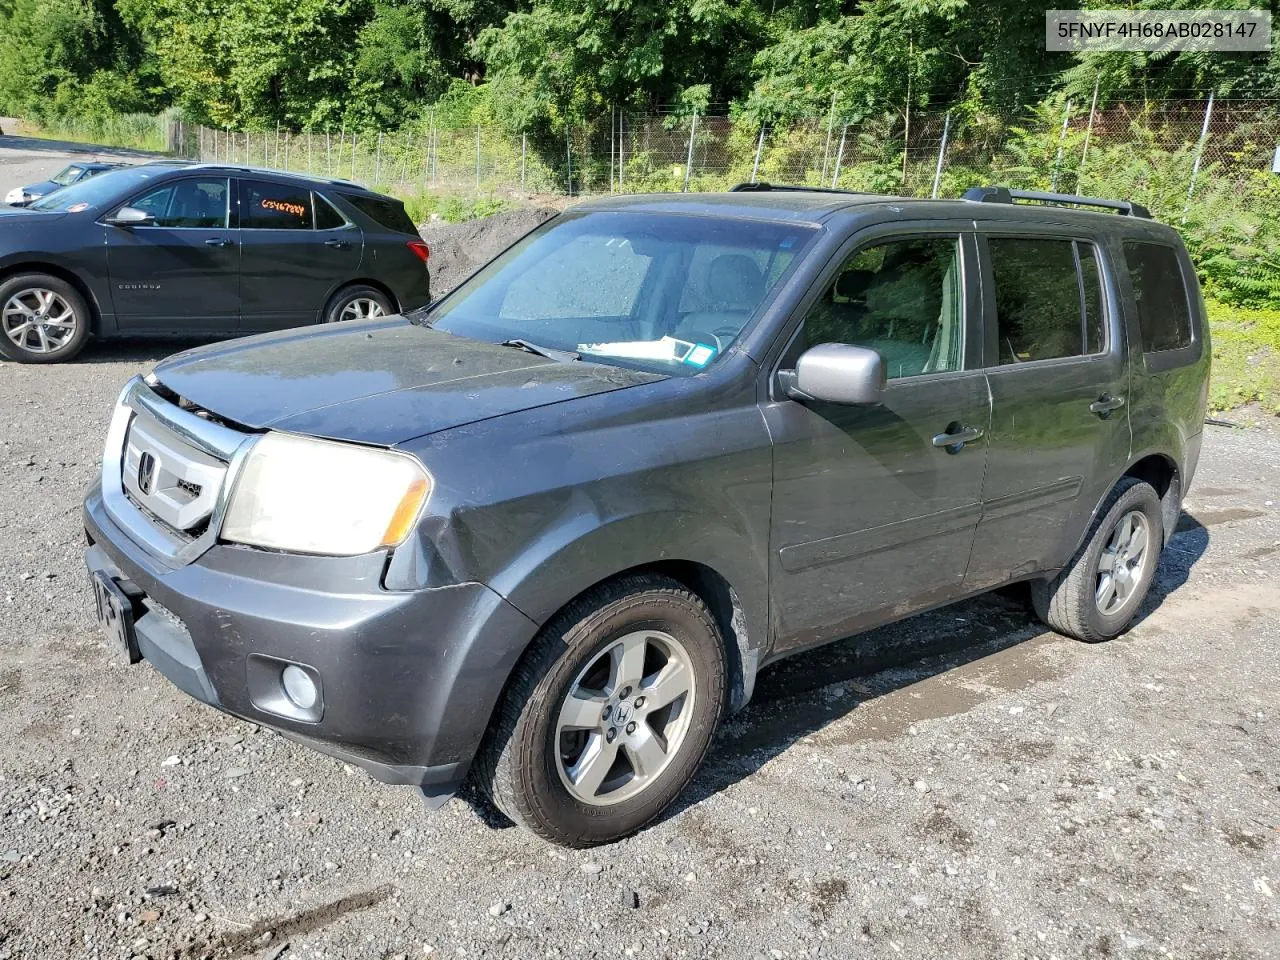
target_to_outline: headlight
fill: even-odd
[[[252,448],[238,477],[221,531],[222,539],[244,544],[301,553],[350,556],[400,544],[411,531],[430,492],[430,477],[416,459],[406,454],[274,432],[265,434]]]

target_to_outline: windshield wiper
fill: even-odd
[[[548,358],[563,363],[581,360],[580,354],[574,351],[562,350],[536,344],[521,338],[513,338],[501,342],[500,345],[522,349],[532,354]]]

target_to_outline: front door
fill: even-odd
[[[833,341],[877,349],[885,362],[888,380],[881,406],[865,407],[778,398],[763,410],[774,441],[774,480],[771,531],[771,603],[778,651],[827,641],[956,597],[960,592],[979,515],[989,421],[988,390],[980,365],[974,244],[971,233],[927,230],[904,235],[901,227],[892,235],[869,239],[847,256],[810,311],[780,364],[788,368],[807,347]]]
[[[330,295],[340,286],[358,277],[363,245],[361,229],[349,223],[323,198],[301,185],[242,179],[238,187],[240,223],[244,249],[241,273],[242,331],[258,332],[316,323]]]
[[[127,203],[154,216],[153,226],[104,227],[112,299],[120,333],[233,333],[238,327],[240,253],[237,230],[229,228],[229,183],[226,177],[195,177],[168,182],[145,193]]]
[[[987,339],[985,359],[993,406],[983,518],[974,547],[966,587],[974,591],[1057,568],[1069,558],[1095,507],[1125,468],[1131,447],[1125,338],[1105,250],[1090,240],[1019,223],[1016,236],[998,223],[982,227],[979,246],[985,290]]]

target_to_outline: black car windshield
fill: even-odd
[[[61,186],[66,186],[76,181],[85,170],[79,166],[73,165],[67,167],[51,178],[51,182]]]
[[[603,211],[567,214],[520,241],[427,314],[424,322],[452,333],[493,342],[515,340],[580,354],[582,359],[679,375],[693,375],[711,365],[727,350],[819,231],[812,225],[680,214]]]
[[[50,212],[77,212],[82,209],[97,208],[124,201],[134,189],[152,179],[171,172],[173,168],[139,166],[108,171],[59,189],[33,202],[28,209]]]

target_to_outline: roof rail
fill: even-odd
[[[1048,192],[1014,190],[999,186],[969,188],[964,194],[963,199],[974,202],[1013,204],[1017,199],[1052,204],[1068,204],[1076,206],[1087,206],[1114,210],[1123,215],[1147,219],[1151,219],[1151,214],[1147,208],[1135,202]]]
[[[814,192],[866,196],[878,196],[879,194],[844,189],[798,185],[777,185],[761,181],[754,182],[743,182],[729,188],[729,192],[766,192],[779,191],[802,192]]]

